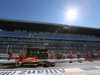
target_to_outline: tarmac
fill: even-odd
[[[74,73],[62,74],[60,75],[100,75],[100,70],[95,70],[97,71],[90,71],[80,72]],[[54,74],[57,75],[59,74]]]
[[[100,61],[98,60],[96,61],[92,61],[94,62],[89,61],[85,61],[81,63],[77,62],[70,63],[66,62],[60,63],[56,63],[56,66],[54,67],[41,67],[43,66],[38,67],[34,67],[30,66],[30,67],[25,66],[18,68],[16,68],[12,67],[12,69],[10,65],[0,65],[0,75],[31,75],[29,74],[34,75],[100,75]]]

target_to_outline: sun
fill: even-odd
[[[75,9],[70,9],[72,10],[68,10],[66,14],[66,18],[71,21],[75,19],[77,15],[77,13]]]

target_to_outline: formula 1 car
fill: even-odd
[[[53,61],[43,60],[38,60],[35,58],[25,58],[27,59],[19,60],[21,59],[16,59],[15,62],[15,67],[20,67],[22,65],[30,65],[39,66],[40,65],[45,67],[54,66],[55,66],[55,63]]]

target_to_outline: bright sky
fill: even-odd
[[[100,0],[0,0],[0,18],[6,19],[23,20],[29,21],[44,22],[52,23],[63,24],[70,25],[68,24],[79,26],[89,27],[96,28],[100,28]],[[67,12],[71,9],[76,11],[76,16],[73,20],[69,20],[68,17]]]

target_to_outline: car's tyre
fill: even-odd
[[[39,65],[35,65],[32,67],[37,67]]]
[[[72,61],[68,62],[71,63],[72,63]]]
[[[15,62],[15,67],[20,67],[21,66],[21,62],[17,62],[16,64]]]
[[[34,66],[35,67],[39,66],[39,63],[35,63]]]
[[[51,67],[54,67],[56,65],[51,65]]]
[[[81,63],[82,63],[82,61],[78,61]]]
[[[45,62],[44,67],[49,67],[50,66],[50,62],[46,61]]]

